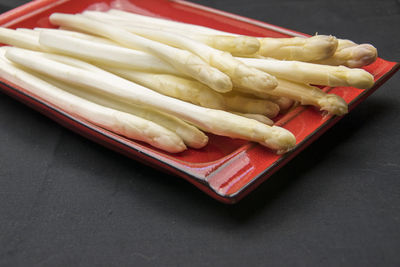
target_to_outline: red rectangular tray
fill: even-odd
[[[254,143],[220,136],[210,135],[209,144],[204,148],[199,150],[191,149],[178,154],[171,154],[161,151],[141,142],[131,140],[105,130],[79,118],[75,117],[21,88],[0,77],[0,87],[2,91],[28,105],[68,128],[98,143],[134,159],[184,178],[217,200],[227,203],[234,203],[241,199],[283,166],[328,129],[342,118],[335,116],[325,115],[313,107],[298,107],[278,120],[276,124],[289,130],[297,137],[297,146],[291,151],[283,155],[277,155],[264,147]],[[183,1],[149,0],[37,0],[0,15],[0,25],[11,28],[53,27],[49,22],[48,17],[53,12],[76,13],[86,10],[106,10],[110,8],[117,8],[141,14],[166,18],[210,27],[230,32],[255,36],[283,37],[294,36],[308,36],[303,34],[266,23]],[[370,95],[399,69],[399,64],[378,58],[376,62],[364,68],[374,76],[375,84],[371,89],[365,90],[348,87],[323,88],[324,90],[339,95],[345,99],[349,106],[350,111]]]

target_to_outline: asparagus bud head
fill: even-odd
[[[326,111],[331,114],[340,116],[346,114],[348,111],[348,106],[346,102],[340,97],[334,94],[328,94],[318,100],[318,103],[322,110]]]

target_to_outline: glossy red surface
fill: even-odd
[[[204,148],[199,150],[191,149],[178,154],[168,154],[143,143],[130,140],[112,133],[71,115],[41,100],[39,96],[32,95],[26,90],[2,79],[1,89],[6,93],[30,106],[68,128],[94,141],[134,159],[184,178],[217,200],[228,203],[233,203],[239,200],[260,184],[338,121],[339,117],[325,115],[312,107],[299,107],[282,117],[276,123],[292,132],[297,137],[297,145],[295,149],[284,155],[277,155],[260,145],[240,140],[211,135],[209,144]],[[303,34],[254,20],[245,18],[183,1],[150,0],[108,0],[104,1],[92,0],[37,0],[1,15],[0,20],[0,25],[12,28],[23,27],[31,28],[36,27],[52,27],[48,20],[48,16],[53,12],[76,13],[86,10],[106,10],[112,7],[147,15],[160,17],[207,26],[218,29],[247,35],[276,37],[299,36]],[[348,102],[351,110],[373,92],[399,68],[399,64],[378,58],[376,62],[364,68],[375,76],[376,85],[367,91],[348,87],[324,88],[324,90],[340,95]]]

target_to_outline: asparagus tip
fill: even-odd
[[[260,143],[260,144],[276,150],[278,154],[282,154],[292,150],[296,143],[296,139],[294,135],[289,131],[281,127],[277,126],[272,126],[273,136],[274,137],[269,138],[263,142]]]
[[[335,52],[338,46],[338,41],[336,37],[329,35],[316,35],[309,38],[308,39],[306,43],[307,47],[309,47],[310,51],[314,51],[315,56],[314,60],[321,60],[332,56]]]
[[[327,95],[319,100],[319,104],[322,110],[326,111],[330,114],[341,116],[347,113],[348,111],[348,106],[344,99],[334,94],[327,94]]]
[[[369,44],[361,44],[351,48],[353,48],[352,58],[347,62],[348,66],[352,68],[356,68],[368,65],[372,63],[376,60],[377,56],[377,49],[373,46]]]

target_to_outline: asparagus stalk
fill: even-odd
[[[272,149],[282,152],[291,149],[295,144],[295,138],[293,134],[283,128],[276,126],[270,126],[226,112],[217,110],[209,109],[190,104],[176,99],[161,95],[151,90],[111,74],[105,75],[95,72],[65,64],[40,56],[40,53],[16,48],[10,48],[6,54],[7,58],[25,67],[64,81],[87,87],[102,94],[117,98],[126,103],[131,103],[145,105],[178,117],[206,131],[219,135],[229,136],[235,138],[240,138],[257,142]]]
[[[208,141],[208,136],[195,127],[173,116],[148,108],[132,104],[129,105],[103,95],[88,91],[83,87],[70,85],[66,83],[41,74],[35,74],[40,78],[57,87],[72,94],[97,104],[126,113],[134,115],[153,122],[177,134],[187,146],[198,149],[204,147]]]
[[[269,57],[277,59],[286,60],[311,61],[321,60],[332,56],[335,52],[338,45],[338,41],[334,36],[317,35],[309,38],[294,37],[290,38],[259,38],[261,46],[256,55],[264,57]]]
[[[144,71],[181,75],[178,71],[169,64],[156,57],[144,52],[123,47],[96,42],[88,39],[84,40],[70,35],[65,35],[61,32],[44,30],[40,32],[39,43],[49,50],[71,56],[87,60],[96,63],[108,66],[116,67],[129,68]]]
[[[251,119],[252,119],[267,125],[271,125],[271,127],[274,123],[271,119],[266,116],[265,116],[261,114],[244,113],[236,112],[231,112],[234,114],[245,117]]]
[[[348,107],[346,102],[340,97],[334,94],[328,94],[324,92],[320,89],[316,87],[292,82],[282,79],[278,79],[279,85],[275,90],[271,91],[271,95],[284,96],[300,102],[300,103],[304,105],[312,105],[318,107],[322,110],[326,111],[331,114],[340,116],[346,114],[348,111]]]
[[[97,34],[114,40],[123,45],[133,48],[149,52],[169,63],[181,72],[190,76],[206,84],[215,90],[221,92],[226,92],[232,90],[232,83],[228,76],[221,72],[217,69],[212,67],[207,64],[197,56],[187,51],[179,49],[163,44],[147,39],[131,33],[123,29],[90,19],[87,18],[81,15],[73,15],[54,13],[50,16],[50,20],[54,25],[65,26]]]
[[[163,150],[173,153],[180,152],[187,149],[182,140],[178,135],[167,129],[152,122],[130,114],[104,107],[64,91],[33,75],[19,68],[4,58],[5,48],[0,48],[0,75],[16,85],[20,86],[49,103],[72,115],[77,116],[96,125],[116,133],[132,139],[143,141]]]
[[[6,44],[14,46],[28,49],[33,50],[38,50],[36,51],[43,50],[38,42],[37,37],[18,31],[2,27],[0,27],[0,43]]]
[[[248,65],[269,73],[277,77],[300,83],[320,85],[331,86],[350,86],[363,89],[367,89],[373,86],[374,82],[373,76],[363,69],[353,69],[343,66],[329,66],[303,62],[295,61],[286,61],[270,59],[240,58],[239,59],[243,62]]]
[[[128,31],[150,39],[173,46],[190,51],[200,57],[206,62],[226,74],[232,79],[233,85],[251,89],[257,91],[265,91],[270,90],[276,87],[277,83],[274,77],[257,69],[249,67],[237,60],[228,53],[223,52],[208,46],[204,44],[193,40],[182,35],[160,30],[139,27],[133,26],[129,26]],[[99,21],[96,15],[93,19]],[[89,16],[92,13],[83,13]]]
[[[243,113],[258,114],[262,114],[270,118],[274,118],[278,114],[280,110],[279,105],[275,103],[268,100],[262,99],[258,99],[253,97],[249,97],[238,94],[234,92],[228,92],[230,93],[223,94],[227,109],[234,111]]]
[[[224,98],[219,94],[205,85],[194,80],[179,77],[171,75],[140,72],[127,69],[104,67],[104,69],[126,79],[127,79],[165,95],[198,105],[209,108],[225,110]]]
[[[329,57],[333,55],[338,45],[338,42],[336,38],[332,36],[317,35],[309,38],[291,37],[293,38],[258,38],[260,43],[260,48],[256,54],[247,54],[250,55],[256,55],[264,57],[270,57],[280,59],[306,61],[320,60]],[[197,25],[183,23],[164,19],[145,16],[128,12],[113,9],[106,12],[109,14],[119,18],[119,20],[124,20],[132,23],[132,21],[145,25],[149,25],[156,27],[164,28],[168,27],[186,34],[188,31],[190,36],[195,34],[209,36],[227,36],[238,37],[240,35],[217,30]],[[246,54],[242,52],[240,53],[232,53],[235,55],[242,55]]]
[[[106,13],[113,16],[130,21],[136,21],[142,23],[146,25],[152,25],[157,26],[162,28],[167,26],[171,28],[185,32],[194,32],[200,34],[207,34],[222,35],[220,34],[226,35],[230,35],[234,36],[234,34],[230,34],[225,32],[202,26],[174,21],[166,19],[160,18],[151,17],[120,10],[115,9],[111,9]]]
[[[72,30],[68,30],[63,28],[54,29],[46,28],[41,28],[37,27],[30,31],[32,31],[38,35],[40,35],[40,33],[44,31],[48,33],[61,34],[59,35],[66,36],[74,37],[76,38],[90,41],[103,44],[112,45],[119,47],[121,47],[119,44],[109,39],[93,35],[75,31],[71,29]],[[19,30],[21,29],[17,29],[17,31]]]
[[[275,57],[279,59],[294,60],[312,62],[320,64],[335,65],[343,65],[354,68],[364,66],[370,64],[376,60],[377,56],[377,51],[372,45],[366,44],[358,45],[349,40],[337,39],[331,36],[318,35],[308,38],[301,38],[297,37],[291,38],[259,38],[261,45],[259,52],[255,54],[264,57]],[[165,19],[150,17],[119,10],[111,9],[106,13],[123,20],[130,22],[134,21],[146,25],[150,25],[154,27],[166,28],[167,27],[174,29],[174,31],[207,36],[207,35],[228,36],[240,36],[237,34],[221,31],[202,26],[173,21]],[[285,52],[289,52],[290,56],[286,55]],[[313,49],[317,49],[317,52],[311,51]],[[243,53],[238,54],[233,55],[243,55]],[[351,48],[349,46],[356,46]]]
[[[359,68],[368,65],[372,63],[376,60],[377,56],[377,49],[373,46],[369,44],[357,44],[349,40],[339,40],[339,44],[338,48],[332,57],[321,60],[314,61],[314,63],[329,65],[343,65],[352,68]]]
[[[109,13],[94,11],[85,11],[83,14],[88,17],[104,21],[107,21],[119,26],[123,27],[129,31],[129,26],[160,30],[178,34],[183,34],[191,39],[198,41],[219,50],[225,51],[237,55],[239,54],[244,55],[250,55],[256,53],[260,47],[260,43],[257,38],[248,36],[227,36],[226,34],[222,35],[200,33],[189,30],[181,30],[175,27],[171,27],[163,23],[161,24],[147,23],[140,20],[130,19],[113,15]]]

